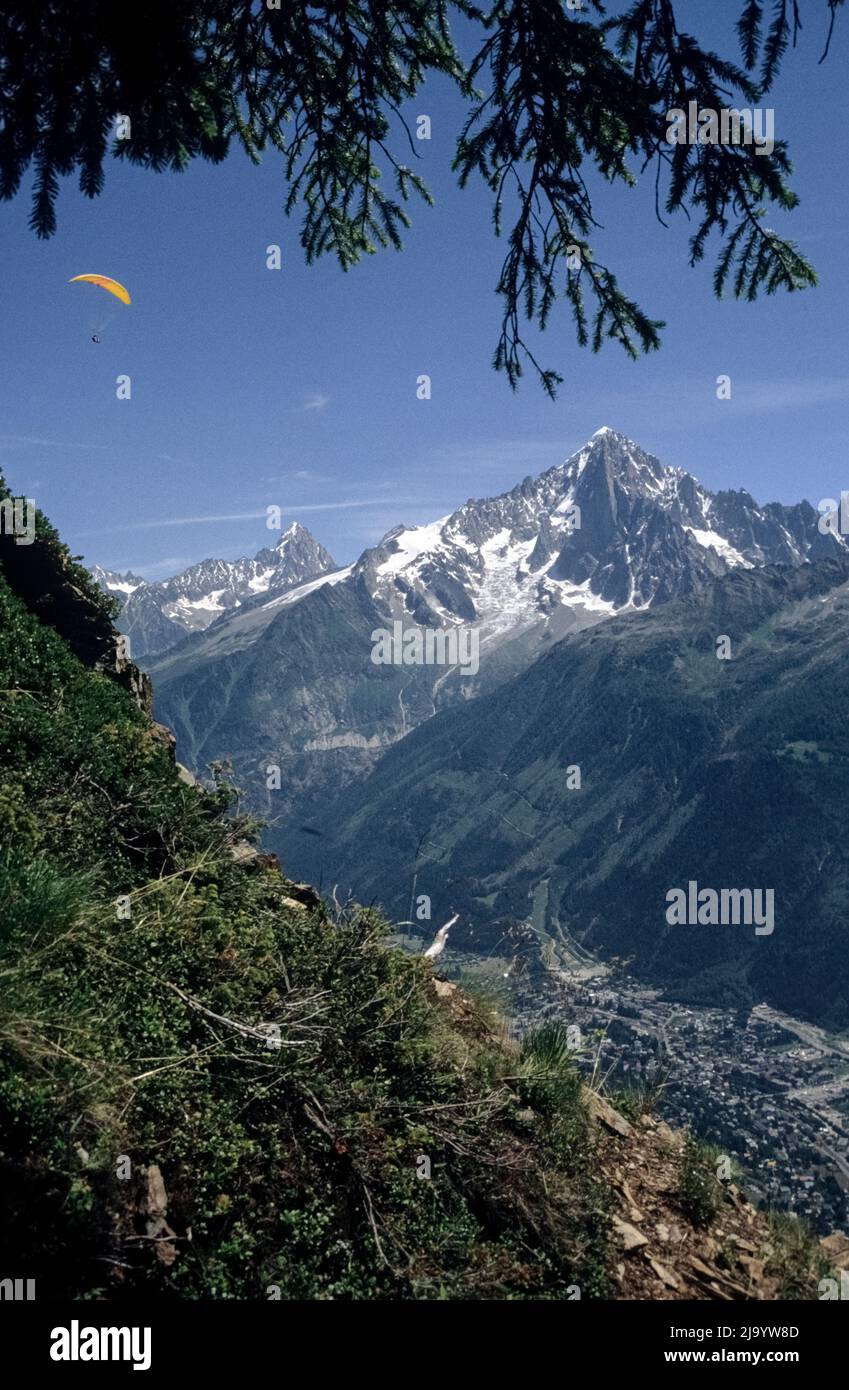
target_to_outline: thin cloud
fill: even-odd
[[[644,415],[651,420],[651,430],[663,434],[671,424],[677,429],[682,421],[691,424],[715,423],[723,416],[730,420],[736,417],[762,414],[767,415],[837,403],[849,399],[849,378],[818,378],[751,380],[727,367],[732,379],[732,394],[729,400],[717,403],[714,380],[716,373],[708,373],[703,377],[686,378],[667,388],[660,387],[653,389],[649,405],[642,392],[608,392],[599,397],[599,404],[594,413],[599,418],[613,417],[612,423],[616,423],[617,413],[639,421]],[[622,425],[623,432],[634,434],[641,426],[637,423],[630,426]],[[582,400],[583,407],[593,409],[593,397]]]
[[[313,393],[304,400],[301,410],[305,412],[319,411],[324,409],[330,401],[330,397],[321,393]]]
[[[849,397],[849,379],[806,380],[747,384],[742,380],[733,392],[730,403],[746,413],[775,413],[792,408],[801,408],[843,400]]]
[[[81,537],[142,530],[216,523],[266,519],[267,510],[244,513],[217,514],[163,519],[138,522],[94,531],[80,532]],[[285,515],[293,515],[386,505],[386,497],[369,499],[349,500],[320,504],[287,504],[280,509]],[[398,506],[408,505],[412,499],[398,499]]]
[[[329,475],[319,474],[309,469],[299,469],[290,472],[264,477],[261,481],[268,483],[276,483],[291,480],[307,481],[315,483],[322,483],[336,481]]]
[[[164,560],[137,564],[133,563],[127,565],[121,564],[120,568],[122,572],[128,571],[146,579],[153,579],[161,575],[170,577],[182,572],[194,562],[188,557],[172,557]]]
[[[99,444],[92,444],[55,440],[15,434],[0,434],[0,448],[10,448],[32,446],[68,449],[97,450],[104,450],[110,446]]]

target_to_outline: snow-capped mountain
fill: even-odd
[[[90,572],[98,585],[104,591],[122,599],[126,599],[139,588],[145,585],[145,580],[129,571],[122,574],[104,568],[96,564],[91,567]]]
[[[278,593],[336,568],[333,559],[305,527],[294,521],[273,548],[263,548],[254,557],[231,561],[212,559],[202,561],[173,578],[150,584],[129,573],[122,575],[93,566],[91,573],[103,589],[125,600],[118,622],[119,629],[128,636],[135,660],[163,652],[192,632],[205,629],[228,611],[249,605],[263,595]]]
[[[624,611],[636,611],[694,591],[734,568],[800,564],[846,551],[842,540],[819,534],[816,511],[809,503],[758,505],[746,491],[711,493],[682,469],[666,467],[632,441],[605,427],[567,461],[495,498],[471,501],[430,525],[395,528],[352,564],[225,615],[189,644],[157,661],[152,668],[158,717],[175,729],[183,761],[201,770],[214,759],[230,756],[249,798],[254,787],[264,812],[308,818],[329,786],[338,787],[375,764],[385,750],[449,703],[476,696],[524,670],[547,645]],[[458,664],[373,663],[375,629],[389,630],[399,619],[404,630],[470,627],[479,641],[479,670],[471,673]],[[269,762],[281,766],[283,790],[268,799],[264,771]]]
[[[571,459],[495,499],[471,501],[432,525],[393,531],[353,569],[366,577],[375,598],[423,623],[474,622],[480,626],[482,642],[543,620],[559,631],[582,626],[625,608],[637,609],[691,590],[695,585],[735,567],[798,563],[835,553],[835,540],[818,533],[816,512],[806,501],[789,507],[774,502],[760,508],[746,491],[710,493],[684,470],[666,467],[626,437],[605,426]]]
[[[809,503],[758,505],[747,491],[708,492],[689,472],[665,466],[617,431],[603,426],[580,451],[563,463],[495,498],[468,501],[451,514],[425,526],[395,528],[348,569],[324,577],[319,583],[363,583],[374,602],[390,616],[429,626],[464,623],[478,627],[481,641],[492,649],[532,628],[556,638],[625,609],[640,609],[681,594],[736,567],[799,563],[833,554],[844,540],[819,534],[816,512]],[[266,606],[267,612],[299,602],[319,585],[311,583]]]

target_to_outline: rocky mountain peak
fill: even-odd
[[[640,608],[691,590],[737,566],[793,564],[835,553],[834,538],[820,536],[810,504],[759,506],[747,491],[711,493],[683,468],[669,467],[618,430],[603,425],[570,459],[496,497],[468,500],[452,514],[426,526],[394,528],[358,562],[354,572],[364,575],[371,595],[397,617],[407,614],[426,624],[478,621],[486,641],[559,615],[556,631],[572,630],[624,608]]]
[[[166,651],[189,633],[205,629],[226,612],[251,604],[263,596],[273,596],[337,568],[333,558],[301,523],[293,522],[273,546],[264,547],[253,557],[234,561],[212,558],[201,561],[172,578],[149,584],[133,575],[118,575],[96,566],[90,571],[102,589],[126,600],[117,624],[130,639],[134,656],[141,658]]]
[[[145,585],[147,581],[130,571],[120,573],[106,569],[98,565],[92,565],[90,572],[98,585],[101,589],[118,597],[127,597],[131,594]]]

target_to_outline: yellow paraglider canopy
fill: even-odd
[[[84,274],[72,278],[69,283],[80,281],[87,282],[100,286],[115,296],[125,304],[130,305],[131,298],[126,288],[113,278],[97,274]]]

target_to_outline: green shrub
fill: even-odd
[[[716,1148],[688,1135],[685,1141],[680,1164],[678,1197],[683,1210],[696,1226],[708,1226],[718,1213],[724,1199],[723,1188],[715,1172],[721,1155]]]

